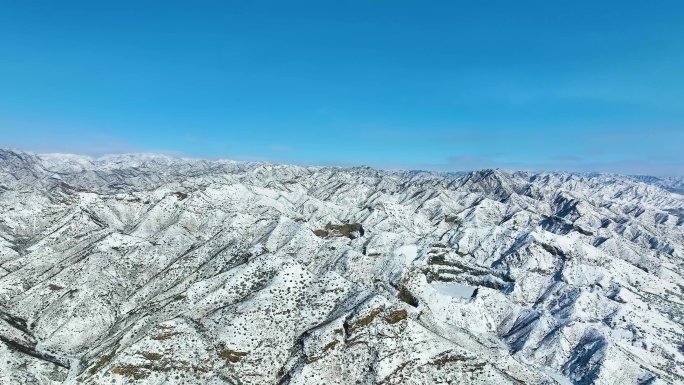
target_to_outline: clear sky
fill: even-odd
[[[13,147],[38,152],[65,152],[95,155],[130,152],[154,152],[196,157],[344,166],[366,164],[376,167],[458,171],[485,168],[597,171],[684,176],[684,0],[476,1],[146,1],[140,0],[36,1],[0,1],[0,147]]]

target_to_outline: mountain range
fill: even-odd
[[[178,158],[151,154],[116,155],[99,158],[60,154],[40,154],[0,149],[0,384],[242,384],[684,384],[684,178],[486,170],[463,173],[376,170],[368,167],[340,168]]]

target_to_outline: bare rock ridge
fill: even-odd
[[[97,159],[72,155],[43,155],[0,149],[0,384],[11,384],[507,384],[684,384],[684,192],[682,179],[590,174],[511,172],[488,170],[457,174],[379,171],[364,167],[346,169],[174,158],[150,154],[111,156]]]

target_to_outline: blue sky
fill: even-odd
[[[156,152],[195,157],[346,166],[365,164],[376,167],[454,171],[487,168],[593,171],[684,176],[684,3],[680,1],[397,1],[214,1],[23,1],[0,4],[0,147],[13,147],[38,152],[65,152],[95,155],[131,152]]]

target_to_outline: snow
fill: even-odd
[[[418,249],[417,245],[413,244],[405,245],[400,247],[395,250],[395,254],[398,256],[404,256],[404,263],[407,265],[414,261],[417,257]]]
[[[0,150],[0,329],[0,338],[22,345],[23,350],[0,348],[0,382],[20,385],[122,384],[135,380],[121,367],[136,373],[139,385],[241,382],[246,385],[275,384],[282,380],[276,373],[288,373],[291,384],[324,383],[344,385],[359,378],[388,383],[512,383],[511,378],[530,384],[569,383],[566,377],[546,367],[571,369],[567,376],[578,382],[634,384],[652,374],[659,377],[656,383],[679,383],[684,373],[680,344],[684,328],[671,314],[683,302],[680,252],[684,249],[683,196],[660,187],[664,182],[646,183],[624,176],[491,171],[451,174],[292,166],[134,155],[94,158],[58,155],[45,156]],[[361,224],[365,232],[354,237],[315,235],[329,223]],[[157,361],[144,358],[148,352],[162,356]],[[224,349],[241,352],[237,359]],[[462,224],[445,220],[457,216]]]
[[[560,385],[573,385],[572,381],[567,377],[549,368],[542,368],[541,371],[546,374],[553,379]]]
[[[441,293],[448,296],[464,298],[470,298],[473,294],[476,288],[476,287],[467,286],[452,282],[433,282],[431,286]]]

